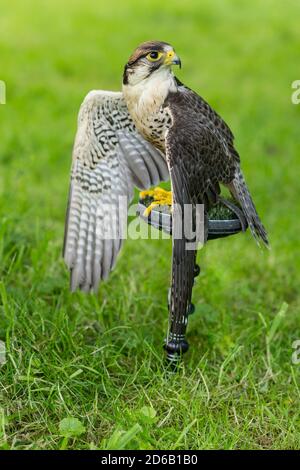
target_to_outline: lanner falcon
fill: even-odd
[[[221,184],[226,186],[243,211],[254,238],[268,245],[267,233],[259,218],[241,170],[239,154],[234,147],[234,137],[229,127],[205,100],[178,80],[173,74],[172,67],[181,63],[172,46],[161,41],[150,41],[142,44],[133,52],[124,68],[122,92],[92,91],[85,98],[79,112],[78,127],[73,153],[70,190],[65,232],[64,259],[71,272],[71,290],[80,289],[86,291],[97,290],[101,280],[106,279],[115,264],[122,242],[117,236],[107,240],[101,235],[108,225],[117,226],[121,223],[117,215],[112,216],[107,206],[117,204],[119,196],[126,196],[129,203],[133,195],[133,188],[145,189],[171,178],[173,204],[204,204],[205,211],[218,200]],[[185,240],[174,239],[172,274],[174,307],[185,310],[191,294],[195,253],[184,249]]]

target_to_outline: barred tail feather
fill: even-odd
[[[240,204],[248,223],[250,229],[253,236],[260,245],[261,240],[265,246],[269,248],[268,236],[266,230],[261,221],[256,210],[255,206],[249,191],[242,173],[241,170],[237,170],[234,178],[232,182],[230,183],[229,188],[233,196]]]

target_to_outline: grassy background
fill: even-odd
[[[291,82],[299,78],[299,2],[225,0],[162,1],[80,0],[16,1],[0,0],[1,59],[0,78],[7,83],[7,104],[0,108],[0,338],[7,343],[7,363],[0,368],[0,443],[3,448],[25,449],[87,448],[170,449],[193,448],[300,448],[299,427],[299,366],[291,364],[292,342],[300,337],[299,303],[299,130],[300,106],[291,105]],[[123,65],[132,50],[138,43],[151,38],[166,40],[174,45],[184,64],[178,77],[200,93],[222,114],[234,131],[248,182],[263,220],[269,230],[272,247],[271,253],[260,252],[248,234],[209,243],[199,255],[202,273],[194,290],[196,313],[189,321],[188,336],[191,347],[177,376],[164,374],[161,347],[167,324],[166,298],[169,279],[171,247],[169,241],[128,241],[109,281],[102,286],[97,297],[69,293],[67,273],[61,258],[64,217],[69,177],[70,157],[79,105],[86,93],[92,88],[119,89]]]

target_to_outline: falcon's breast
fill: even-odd
[[[137,85],[133,86],[129,85],[123,85],[123,95],[126,102],[129,113],[140,133],[158,149],[165,151],[165,139],[167,130],[172,126],[172,118],[168,108],[164,105],[170,92],[177,92],[177,85],[174,76],[168,74],[164,75],[160,74],[155,80],[152,75],[151,79],[144,81],[142,89]]]

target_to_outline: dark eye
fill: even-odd
[[[154,51],[152,51],[146,56],[149,61],[152,62],[158,61],[162,56],[163,55],[162,52]]]

